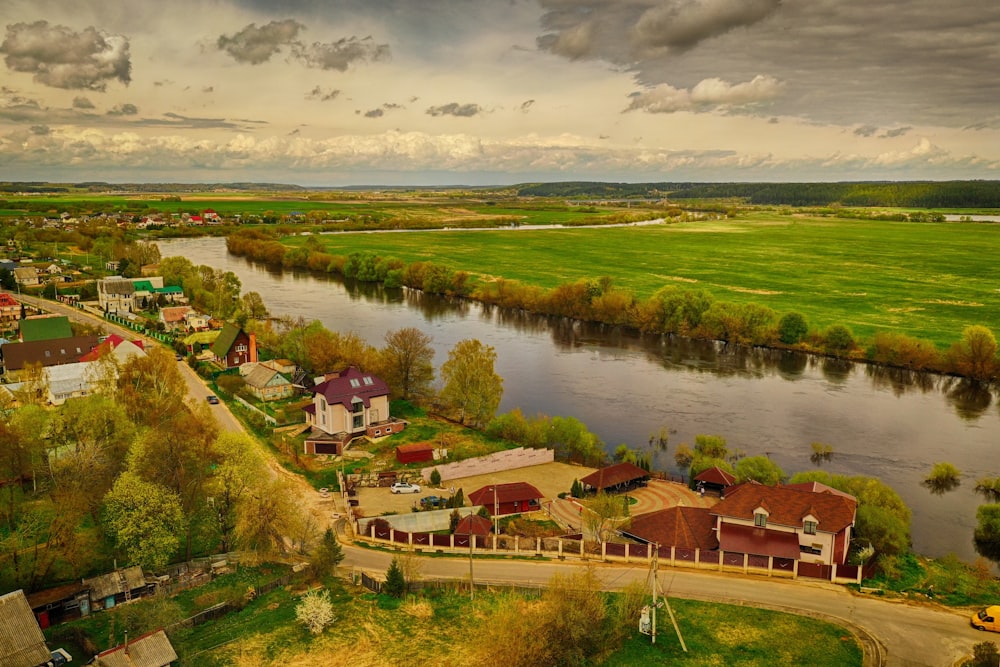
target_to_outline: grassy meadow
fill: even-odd
[[[815,328],[840,323],[864,338],[884,329],[926,339],[944,348],[959,338],[965,325],[982,324],[1000,333],[1000,272],[994,259],[1000,254],[1000,225],[969,223],[906,223],[790,215],[761,211],[737,219],[639,227],[466,232],[440,231],[399,234],[333,234],[319,237],[332,255],[366,251],[411,262],[428,261],[467,271],[483,281],[497,276],[550,288],[583,278],[612,277],[615,284],[644,299],[667,284],[707,290],[720,300],[764,304],[780,312],[801,311]],[[282,242],[293,245],[304,242],[303,237],[289,237]]]

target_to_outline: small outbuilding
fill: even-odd
[[[412,443],[401,445],[396,448],[396,455],[397,461],[403,464],[432,461],[434,457],[434,447],[429,443],[423,442],[421,443]]]
[[[471,534],[477,536],[487,536],[491,534],[492,530],[492,522],[487,518],[474,514],[469,514],[461,519],[456,526],[453,533],[460,536],[467,536]]]
[[[598,470],[580,479],[586,491],[601,492],[614,492],[625,491],[636,487],[645,485],[650,476],[649,472],[629,462],[622,462]]]
[[[492,516],[497,516],[535,511],[540,509],[543,495],[538,489],[529,483],[515,482],[516,483],[497,484],[485,486],[469,494],[468,498],[472,505],[483,505]]]
[[[44,636],[24,594],[23,589],[0,595],[0,665],[7,667],[35,667],[46,663],[52,657],[46,645]]]
[[[726,490],[734,485],[736,480],[734,475],[730,474],[716,465],[699,473],[694,479],[699,488],[703,488],[705,491],[717,493],[720,497],[724,495]]]
[[[100,653],[94,659],[94,664],[98,667],[166,667],[172,664],[178,657],[165,632],[161,629],[147,634]]]

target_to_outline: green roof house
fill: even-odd
[[[20,321],[20,334],[22,342],[30,342],[71,338],[73,335],[68,316],[59,316],[55,317],[42,317],[25,319]]]
[[[257,351],[255,334],[248,334],[240,327],[232,323],[226,323],[211,348],[216,362],[225,369],[236,367],[248,362],[257,362]]]

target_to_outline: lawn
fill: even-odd
[[[642,227],[469,232],[445,231],[398,234],[339,234],[320,237],[329,253],[343,255],[363,250],[408,261],[431,261],[470,272],[482,281],[497,276],[550,288],[584,278],[613,277],[614,283],[645,299],[667,284],[707,290],[723,301],[760,303],[781,312],[799,311],[818,329],[838,323],[847,325],[856,335],[867,337],[881,330],[899,331],[945,347],[960,338],[963,327],[980,323],[1000,332],[1000,293],[994,259],[1000,252],[1000,225],[965,223],[906,223],[785,215],[774,212],[756,212],[739,219]]]

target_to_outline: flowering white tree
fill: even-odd
[[[302,598],[296,609],[296,618],[313,634],[318,635],[335,620],[333,605],[326,590],[320,591],[310,591]]]

